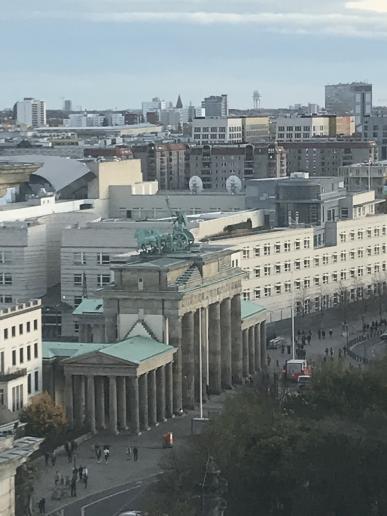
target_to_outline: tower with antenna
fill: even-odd
[[[253,93],[253,101],[254,109],[260,109],[261,105],[261,101],[262,97],[259,91],[257,90],[256,89]]]

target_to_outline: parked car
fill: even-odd
[[[143,512],[141,511],[124,511],[119,514],[119,516],[145,516]]]
[[[277,349],[286,343],[285,339],[282,337],[278,337],[271,339],[268,344],[268,349]]]
[[[381,334],[380,338],[382,339],[380,340],[387,341],[387,332],[383,332],[385,333]]]

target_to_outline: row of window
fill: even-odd
[[[280,295],[283,293],[290,293],[292,290],[292,281],[286,281],[286,282],[273,285],[266,285],[262,287],[258,287],[254,288],[254,298],[259,299],[263,297],[270,297],[274,295]],[[299,292],[311,287],[311,285],[316,286],[324,285],[329,283],[329,276],[327,273],[326,275],[318,276],[311,278],[298,279],[294,281],[294,291]],[[341,280],[346,281],[348,277],[355,278],[356,276],[356,271],[349,271],[349,277],[347,271],[341,271],[340,275],[336,272],[334,277],[332,276],[334,282]],[[380,290],[385,291],[387,284],[387,282],[382,282],[373,284],[372,289],[372,294],[378,294]],[[249,300],[251,297],[251,292],[249,289],[245,289],[242,294],[244,300]],[[360,278],[363,274],[358,275]]]
[[[73,264],[78,265],[86,265],[87,263],[87,253],[83,252],[75,252],[77,253],[73,253]],[[109,254],[101,253],[97,253],[96,260],[97,265],[105,265],[110,264],[110,256]],[[88,256],[90,259],[90,254]]]
[[[32,360],[32,347],[31,345],[27,345],[24,349],[24,347],[20,347],[19,350],[19,356],[18,358],[17,355],[17,350],[15,349],[12,350],[12,366],[16,366],[19,365],[24,364],[25,361],[28,362]],[[36,359],[39,357],[38,347],[38,343],[34,343],[33,348],[34,357],[33,358]],[[26,349],[26,354],[25,352]],[[19,361],[18,360],[19,357]]]
[[[10,328],[5,328],[3,331],[3,336],[4,340],[7,340],[11,335],[11,337],[15,337],[18,335],[22,335],[25,333],[23,332],[29,333],[31,332],[31,321],[27,321],[25,324],[21,323],[17,326],[15,325]],[[38,320],[34,318],[33,323],[33,329],[34,331],[38,330]]]
[[[373,228],[369,227],[366,229],[351,230],[347,233],[348,232],[340,232],[340,242],[345,243],[347,239],[352,241],[356,239],[362,240],[365,236],[368,238],[383,236],[386,236],[387,232],[387,228],[385,224],[381,227],[377,227],[379,226]]]
[[[98,287],[102,287],[108,285],[111,281],[111,275],[109,274],[98,274],[97,277],[97,285]],[[81,274],[74,274],[73,279],[73,285],[78,287],[84,285],[85,277],[85,275]]]
[[[292,270],[298,270],[311,268],[312,266],[317,267],[329,264],[329,255],[323,255],[322,257],[317,256],[312,259],[308,257],[302,260],[298,259],[293,262],[287,261],[283,263],[269,264],[254,267],[253,271],[249,268],[244,268],[245,271],[249,273],[253,272],[255,278],[259,278],[262,276],[269,276],[272,274],[280,274],[284,272],[291,272]],[[369,248],[365,249],[352,250],[348,253],[343,250],[340,254],[336,253],[332,254],[331,259],[331,263],[337,263],[340,257],[341,262],[347,261],[347,257],[352,260],[366,256],[378,255],[382,253],[387,254],[387,244],[383,244],[382,246],[375,246],[375,249]],[[384,271],[386,267],[386,263],[384,261],[381,266],[382,270]]]

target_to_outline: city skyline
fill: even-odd
[[[1,15],[5,47],[1,77],[2,85],[1,107],[10,107],[20,98],[31,96],[47,100],[48,108],[60,108],[64,98],[71,98],[75,106],[91,109],[139,107],[142,100],[148,100],[156,95],[174,101],[180,92],[185,106],[191,101],[197,106],[206,95],[228,93],[230,107],[243,108],[253,107],[252,94],[256,88],[262,93],[262,107],[282,107],[297,103],[314,102],[323,105],[324,84],[365,80],[374,83],[374,105],[384,104],[387,96],[382,87],[387,78],[382,59],[387,33],[387,9],[383,1],[357,1],[329,0],[323,4],[301,0],[294,2],[259,0],[232,1],[227,4],[202,0],[173,2],[168,0],[161,6],[152,0],[143,1],[101,0],[97,2],[64,0],[53,3],[43,0],[38,0],[32,12],[25,0],[4,6]]]

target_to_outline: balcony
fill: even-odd
[[[10,370],[7,372],[0,372],[0,383],[5,383],[27,375],[27,371],[26,367],[21,369]]]

